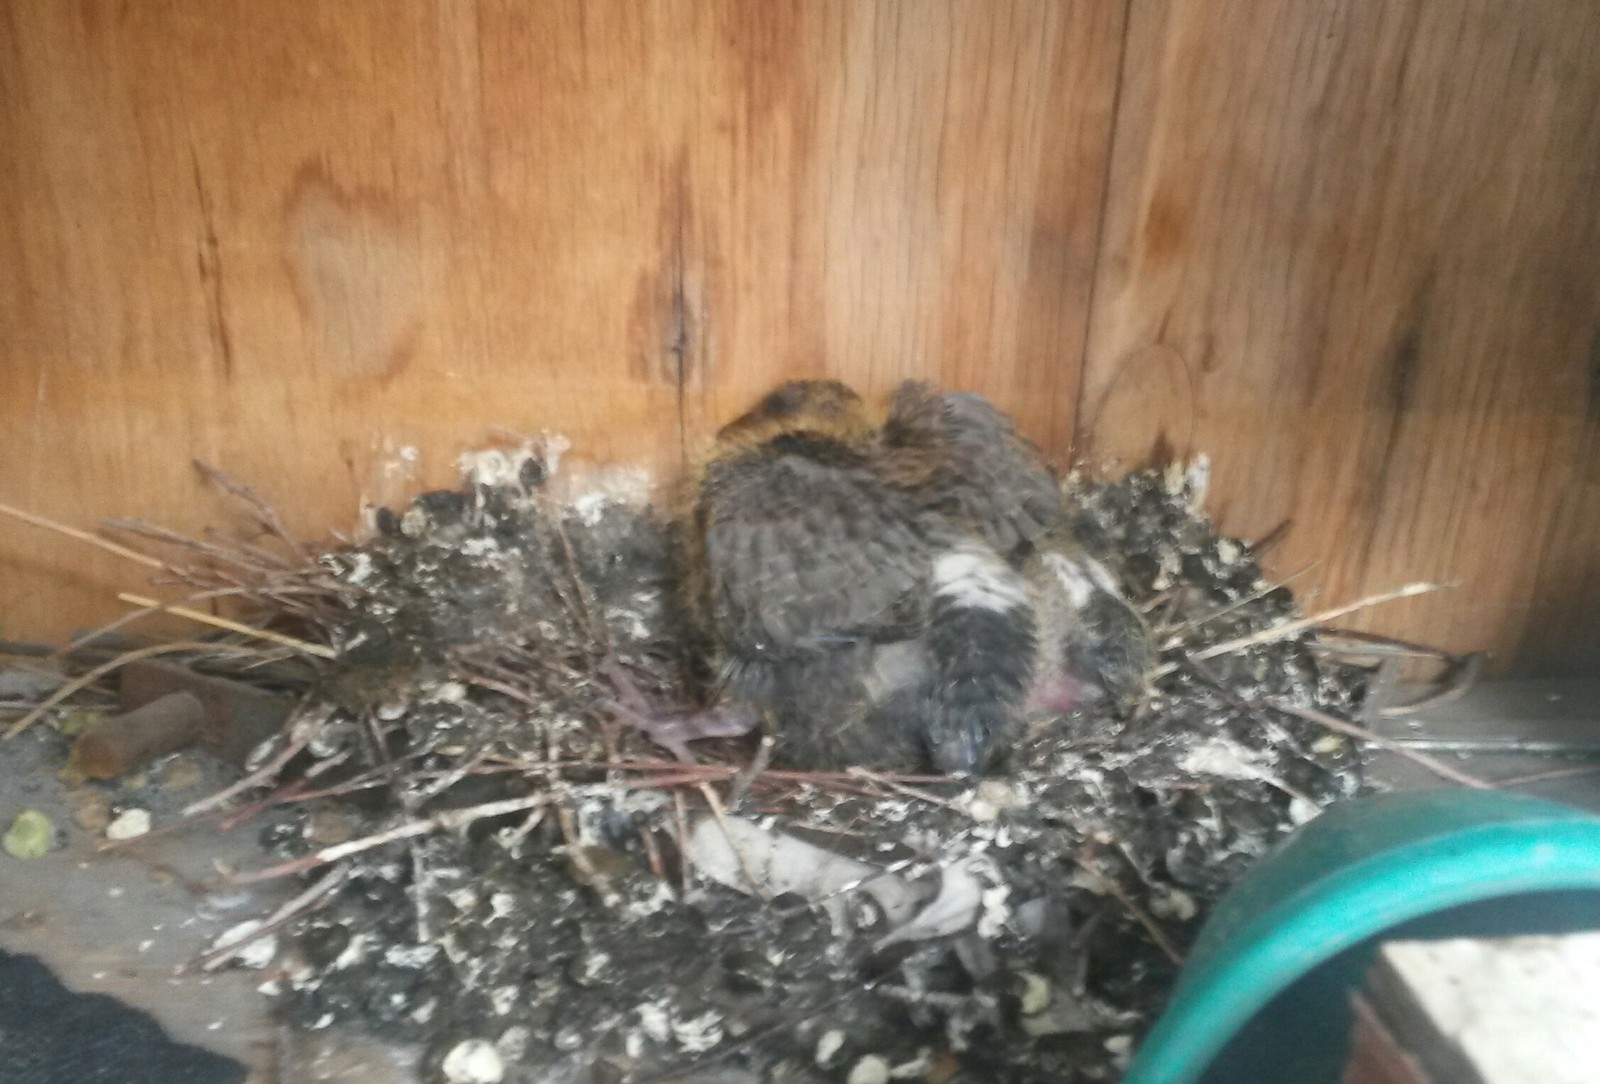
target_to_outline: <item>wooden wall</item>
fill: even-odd
[[[1210,452],[1215,511],[1226,528],[1251,537],[1293,517],[1275,567],[1308,572],[1327,604],[1417,578],[1458,579],[1461,589],[1368,614],[1366,624],[1455,647],[1488,646],[1523,672],[1575,672],[1600,661],[1600,6],[1586,0],[983,0],[595,0],[0,0],[0,500],[80,524],[123,513],[193,528],[219,516],[188,463],[198,455],[258,484],[306,534],[352,526],[359,501],[450,478],[453,454],[498,430],[560,429],[588,456],[673,466],[686,446],[781,376],[828,373],[878,392],[912,374],[987,392],[1061,462]],[[115,611],[114,590],[141,582],[142,571],[11,523],[0,523],[0,633],[48,637]]]

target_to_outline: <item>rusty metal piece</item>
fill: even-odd
[[[167,694],[145,704],[133,711],[99,722],[77,739],[70,753],[71,764],[91,779],[113,779],[133,771],[156,758],[190,746],[198,739],[205,717],[205,710],[199,698],[186,690]]]
[[[205,750],[227,762],[242,767],[253,749],[282,728],[294,706],[293,698],[266,691],[238,681],[197,673],[185,667],[166,663],[144,661],[129,664],[121,670],[120,693],[123,709],[132,711],[174,692],[192,693],[204,710],[196,741]]]

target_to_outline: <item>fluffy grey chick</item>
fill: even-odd
[[[1055,671],[1093,663],[1096,594],[1079,588],[1107,577],[1099,566],[1065,550],[1058,481],[1034,448],[1015,434],[1008,418],[979,396],[907,384],[896,392],[880,425],[851,390],[833,381],[797,381],[782,385],[721,431],[692,483],[684,516],[689,600],[715,651],[722,702],[768,718],[784,761],[829,769],[852,764],[964,774],[978,771],[1036,701],[1046,711],[1094,684]]]

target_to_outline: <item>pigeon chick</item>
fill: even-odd
[[[1100,579],[1061,531],[1060,485],[1034,448],[1015,434],[1008,418],[980,396],[906,384],[896,391],[880,424],[851,389],[835,381],[794,381],[780,386],[720,431],[694,479],[683,515],[690,610],[711,642],[722,700],[768,719],[781,757],[793,765],[834,768],[854,764],[966,774],[980,770],[1036,700],[1046,711],[1092,684],[1043,673],[1091,660],[1087,627],[1073,621],[1074,601],[1093,602]]]
[[[1042,536],[1021,564],[1039,629],[1039,651],[1025,706],[1028,716],[1062,716],[1086,706],[1107,704],[1120,713],[1132,707],[1145,692],[1146,676],[1157,659],[1148,630],[1138,611],[1127,600],[1119,584],[1103,564],[1085,552],[1063,523]]]

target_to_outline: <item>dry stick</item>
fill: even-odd
[[[1600,772],[1600,765],[1590,764],[1542,771],[1530,774],[1494,780],[1492,784],[1495,788],[1505,788],[1528,785],[1534,783]]]
[[[1184,632],[1191,631],[1238,610],[1289,584],[1316,567],[1316,562],[1305,566],[1273,583],[1267,583],[1239,599],[1208,614],[1162,631],[1168,638],[1160,645],[1163,651],[1179,646]]]
[[[106,551],[149,567],[164,571],[175,571],[163,561],[102,538],[94,534],[0,503],[0,513],[37,527],[56,532],[100,548]]]
[[[542,821],[546,812],[546,808],[537,808],[516,828],[511,830],[505,841],[508,847],[514,847],[521,843]]]
[[[680,876],[683,893],[687,894],[692,889],[692,864],[687,858],[688,836],[688,824],[685,800],[681,791],[673,790],[675,828],[679,855]]]
[[[657,881],[664,883],[668,880],[659,847],[651,830],[646,826],[641,824],[639,830],[640,837],[646,851],[647,859],[653,875]]]
[[[180,548],[255,573],[285,569],[289,567],[280,560],[268,566],[252,560],[246,560],[244,555],[221,544],[189,536],[177,531],[133,517],[113,517],[101,521],[105,529],[127,533],[160,544]]]
[[[643,773],[658,772],[656,776],[632,780],[624,785],[633,789],[650,786],[669,787],[688,783],[715,782],[737,777],[742,770],[736,765],[718,762],[688,763],[650,758],[592,760],[578,757],[565,757],[550,761],[509,760],[478,768],[477,775],[508,771],[548,774],[559,768],[565,768],[606,772],[618,770]],[[860,782],[857,771],[813,771],[766,769],[753,775],[753,782],[803,784],[871,797],[878,793],[868,788],[851,784]],[[949,776],[913,774],[873,773],[875,782],[882,784],[949,784]]]
[[[189,804],[181,812],[182,817],[187,818],[224,804],[235,796],[273,777],[309,743],[310,737],[309,728],[297,735],[291,726],[283,748],[260,768],[218,792]]]
[[[615,785],[624,790],[640,790],[647,789],[664,790],[679,786],[692,784],[698,787],[707,785],[709,773],[700,772],[675,774],[668,771],[656,776],[647,776],[619,781]],[[729,768],[710,777],[709,781],[724,781],[737,775],[734,769]]]
[[[266,796],[232,809],[220,810],[222,818],[219,824],[219,832],[229,832],[239,825],[245,823],[266,810],[282,804],[290,804],[301,800],[307,789],[307,780],[303,777],[286,784],[276,791]]]
[[[1366,608],[1393,601],[1441,590],[1451,585],[1421,582],[1409,584],[1392,591],[1367,597],[1342,606],[1288,622],[1242,637],[1216,644],[1191,654],[1195,658],[1203,660],[1231,653],[1259,644],[1277,641],[1315,627],[1335,618]],[[1166,663],[1154,669],[1150,674],[1152,678],[1164,676],[1176,669],[1176,663]]]
[[[947,808],[960,813],[970,815],[971,811],[957,802],[898,782],[891,777],[880,774],[864,768],[856,767],[847,770],[849,775],[885,787],[893,792],[925,802]]]
[[[720,827],[730,848],[737,859],[742,873],[750,887],[752,894],[765,901],[771,898],[756,877],[736,839],[723,804],[709,783],[701,782],[698,786]]]
[[[506,696],[511,699],[529,706],[542,707],[542,703],[527,693],[501,681],[471,673],[462,672],[459,676],[466,683]]]
[[[1285,518],[1261,537],[1245,545],[1246,549],[1253,558],[1258,558],[1280,542],[1287,535],[1293,524],[1293,519]]]
[[[259,870],[235,874],[223,880],[228,885],[245,884],[280,878],[333,863],[362,852],[391,843],[434,832],[461,828],[481,819],[535,808],[547,804],[551,799],[549,794],[539,794],[444,811],[422,819],[411,821],[380,833],[325,848],[302,857]]]
[[[234,554],[236,558],[249,557],[268,571],[293,571],[296,567],[293,563],[281,555],[254,544],[237,533],[227,532],[208,526],[203,531],[204,540]]]
[[[281,540],[302,560],[310,559],[302,544],[287,530],[274,507],[251,488],[220,469],[199,459],[193,459],[193,463],[206,479],[252,507],[262,525]]]
[[[1269,699],[1259,702],[1269,708],[1310,721],[1341,734],[1372,744],[1410,760],[1442,778],[1463,786],[1479,789],[1494,789],[1495,785],[1400,743],[1386,738],[1349,721],[1313,708],[1303,707],[1281,699]]]
[[[257,628],[217,616],[207,614],[174,604],[165,604],[142,596],[126,593],[119,593],[118,600],[142,607],[154,608],[204,624],[274,643],[304,653],[331,660],[338,658],[338,652],[331,648],[315,644],[283,634]]]
[[[336,890],[345,881],[346,871],[339,867],[315,882],[307,889],[286,901],[254,929],[231,940],[220,939],[188,966],[205,971],[212,971],[224,964],[247,945],[274,932]]]
[[[570,864],[579,876],[575,879],[593,888],[605,906],[613,910],[621,906],[623,900],[611,883],[610,879],[595,866],[582,843],[574,815],[569,807],[562,805],[557,809],[558,823],[564,842],[564,852]]]
[[[185,830],[212,821],[219,821],[219,831],[230,831],[239,824],[274,806],[303,803],[388,785],[388,779],[358,777],[339,785],[315,790],[303,790],[304,780],[293,781],[266,797],[234,809],[212,808],[152,829],[141,835],[120,840],[103,841],[95,848],[99,852],[108,852],[146,844],[159,837]],[[345,754],[340,754],[333,759],[340,759]]]
[[[149,831],[137,836],[115,840],[104,840],[97,844],[95,850],[99,853],[111,852],[144,845],[163,837],[198,825],[210,821],[219,820],[227,816],[230,811],[224,810],[213,810],[201,816],[182,819],[157,827],[152,827]]]
[[[1084,870],[1094,876],[1112,897],[1118,901],[1147,932],[1157,946],[1173,965],[1182,966],[1183,958],[1154,919],[1130,897],[1112,877],[1108,876],[1087,862],[1080,859],[1078,863]]]
[[[748,765],[738,771],[730,791],[730,804],[737,808],[742,804],[756,780],[770,765],[775,747],[775,739],[771,731],[763,732],[754,756]]]
[[[555,522],[556,532],[561,544],[569,577],[575,587],[582,618],[589,627],[592,638],[610,653],[611,647],[610,630],[604,623],[596,619],[579,569],[574,550],[562,519],[557,518]]]
[[[109,622],[75,637],[51,654],[53,658],[60,658],[68,654],[143,618],[162,611],[164,604],[154,603],[124,614]],[[248,589],[240,587],[229,587],[200,591],[186,596],[183,602],[195,602],[247,593]]]
[[[253,653],[249,650],[228,645],[183,641],[149,646],[124,653],[66,683],[37,707],[5,731],[2,738],[9,740],[22,732],[68,698],[124,665],[151,656],[182,651],[213,651],[246,655]]]

